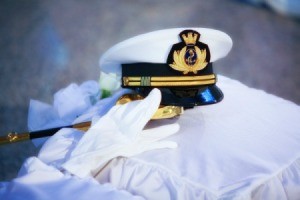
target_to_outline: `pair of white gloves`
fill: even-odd
[[[54,135],[45,143],[40,152],[39,158],[46,163],[54,165],[58,168],[66,170],[70,173],[82,178],[93,175],[102,168],[112,159],[119,156],[130,157],[149,150],[164,148],[177,148],[177,142],[161,140],[175,133],[180,129],[177,123],[149,129],[144,129],[146,125],[157,110],[160,104],[161,98],[161,92],[157,89],[153,89],[151,93],[143,100],[135,101],[122,105],[117,105],[111,108],[109,112],[92,125],[92,126],[86,133],[82,134],[82,132],[72,130],[63,130]]]

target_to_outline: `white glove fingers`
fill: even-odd
[[[160,104],[161,98],[161,94],[159,90],[157,89],[153,89],[147,97],[143,100],[138,102],[138,104],[128,112],[127,116],[123,119],[125,123],[132,127],[133,130],[137,130],[141,131],[157,110]]]
[[[108,117],[112,119],[117,122],[121,128],[121,129],[126,127],[127,129],[132,130],[136,130],[136,132],[140,132],[146,124],[151,118],[157,110],[160,103],[161,98],[161,94],[159,90],[154,88],[145,100],[140,100],[131,102],[124,105],[117,105],[112,108],[107,114],[106,117]]]
[[[140,136],[143,140],[147,140],[156,141],[170,136],[178,132],[180,127],[178,123],[173,123],[175,124],[171,124],[158,127],[150,129],[143,130],[140,135]]]

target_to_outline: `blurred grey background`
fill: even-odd
[[[241,1],[229,0],[206,0],[168,1],[154,0],[144,1],[124,0],[120,1],[108,0],[95,0],[81,1],[77,0],[51,1],[27,0],[0,0],[0,135],[4,135],[10,130],[21,131],[27,130],[27,114],[30,99],[37,99],[51,104],[55,92],[73,82],[80,84],[84,81],[92,79],[97,80],[99,75],[98,59],[110,47],[120,41],[139,34],[160,29],[191,26],[212,28],[221,30],[229,34],[234,42],[233,49],[227,57],[215,63],[214,69],[217,73],[240,81],[248,86],[264,90],[269,93],[282,97],[300,105],[300,22],[297,18],[277,13],[264,4],[256,6]],[[24,142],[0,147],[0,181],[10,180],[15,177],[23,161],[28,157],[36,154],[38,150],[29,142]]]

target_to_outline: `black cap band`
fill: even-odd
[[[186,108],[189,108],[200,105],[204,105],[216,103],[222,100],[223,96],[222,91],[215,86],[216,76],[213,72],[212,63],[209,63],[205,68],[196,74],[191,73],[184,76],[180,72],[170,69],[169,64],[151,63],[132,63],[130,64],[122,64],[122,87],[132,89],[143,96],[147,96],[151,90],[155,87],[160,89],[162,93],[162,105],[169,105],[182,106]]]

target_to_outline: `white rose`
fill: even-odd
[[[113,73],[110,73],[108,74],[101,71],[100,74],[99,82],[101,91],[102,91],[102,98],[108,97],[109,96],[115,91],[119,89],[121,84],[120,79],[120,77]]]

